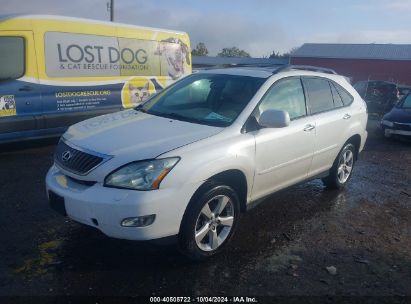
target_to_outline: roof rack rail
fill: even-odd
[[[333,74],[337,75],[336,71],[335,71],[332,69],[321,67],[312,66],[306,65],[285,65],[273,71],[275,73],[283,72],[287,71],[296,70],[303,70],[316,72],[320,72],[329,74]]]

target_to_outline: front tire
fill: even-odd
[[[328,176],[322,180],[325,185],[329,188],[334,189],[342,189],[346,184],[351,177],[355,161],[356,149],[354,145],[350,143],[347,143],[340,152],[335,160],[332,168],[331,168],[329,176]]]
[[[219,252],[230,239],[234,233],[240,212],[239,200],[235,191],[230,186],[219,184],[206,184],[192,199],[184,216],[179,235],[179,243],[181,251],[187,256],[194,260],[203,260]]]

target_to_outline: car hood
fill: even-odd
[[[404,123],[411,123],[411,109],[407,108],[400,108],[394,107],[391,111],[386,114],[383,119],[388,120],[393,122]]]
[[[220,132],[222,128],[186,122],[152,115],[133,110],[128,110],[97,117],[78,123],[70,127],[64,135],[63,138],[78,147],[105,154],[115,156],[123,154],[131,154],[134,160],[138,160],[154,158],[166,152],[194,142],[214,135]]]

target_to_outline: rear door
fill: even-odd
[[[332,165],[344,141],[350,126],[350,122],[352,114],[349,105],[352,101],[348,96],[349,95],[341,86],[330,80],[318,77],[303,77],[303,83],[308,97],[311,115],[315,119],[316,129],[316,137],[315,148],[311,168],[309,174],[311,176],[321,173],[329,169]]]
[[[0,31],[0,140],[10,140],[19,138],[27,135],[27,131],[35,131],[37,128],[37,119],[41,114],[42,108],[39,91],[33,35],[31,31]]]

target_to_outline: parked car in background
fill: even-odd
[[[366,101],[369,113],[372,114],[382,115],[388,112],[395,104],[399,98],[399,91],[397,85],[394,83],[386,81],[376,81],[360,81],[355,84],[354,87],[363,99]]]
[[[381,122],[381,127],[386,137],[390,137],[394,135],[397,135],[411,137],[411,93],[410,93],[402,99],[398,104],[393,107],[391,111],[385,114]]]
[[[137,106],[153,94],[181,77],[191,73],[191,63],[189,38],[187,33],[92,20],[54,16],[26,16],[0,18],[0,143],[39,137],[59,136],[72,124],[91,117]]]
[[[274,70],[246,68],[204,70],[181,79],[136,108],[87,120],[69,128],[56,148],[55,161],[46,177],[47,191],[51,206],[62,214],[67,215],[76,221],[95,227],[110,237],[134,240],[149,240],[176,236],[183,252],[193,259],[203,259],[217,253],[231,237],[238,222],[239,215],[273,192],[309,179],[321,178],[327,187],[342,189],[351,177],[356,159],[363,148],[367,137],[367,116],[365,103],[343,76],[307,70],[292,66]]]
[[[407,85],[398,85],[399,97],[399,99],[401,99],[405,96],[409,94],[411,91],[411,86]]]

